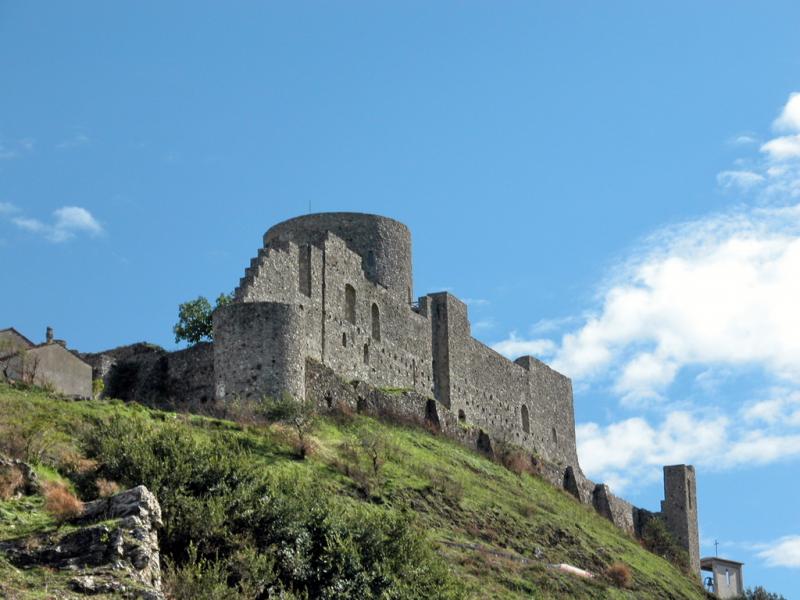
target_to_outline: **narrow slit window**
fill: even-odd
[[[352,324],[356,324],[356,292],[354,287],[346,283],[345,288],[345,314],[346,320]]]
[[[379,306],[375,303],[373,303],[371,309],[371,322],[372,338],[376,341],[380,341],[381,337],[380,314]]]
[[[522,405],[521,412],[522,429],[526,433],[530,433],[529,411],[526,405]]]

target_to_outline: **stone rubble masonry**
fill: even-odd
[[[700,563],[699,538],[696,493],[696,476],[694,467],[689,465],[672,465],[664,467],[664,494],[665,498],[661,503],[661,512],[669,530],[681,546],[687,551],[692,572],[700,573]]]
[[[431,293],[412,300],[411,234],[405,225],[381,216],[352,213],[322,213],[293,218],[269,229],[234,292],[234,302],[216,310],[213,316],[213,342],[171,354],[143,343],[84,357],[118,396],[163,403],[224,402],[237,398],[257,399],[286,394],[315,399],[323,408],[346,402],[356,408],[432,425],[461,442],[490,455],[498,445],[514,445],[527,451],[543,477],[590,506],[630,534],[640,534],[643,524],[655,515],[614,496],[606,486],[589,481],[581,470],[577,455],[571,380],[530,355],[510,361],[473,337],[466,304],[448,292]],[[696,509],[682,510],[671,474],[665,482],[664,520],[676,537],[687,547],[697,546]],[[694,474],[691,470],[692,507],[694,502]]]
[[[92,366],[92,378],[104,380],[105,396],[128,400],[135,400],[165,407],[180,406],[185,409],[200,406],[214,399],[214,356],[213,345],[209,343],[200,343],[192,347],[174,352],[169,352],[153,344],[137,343],[97,353],[86,353],[81,355],[82,359]]]

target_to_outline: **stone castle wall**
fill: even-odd
[[[175,402],[199,395],[222,402],[235,398],[257,399],[285,394],[313,399],[323,408],[346,402],[356,409],[393,414],[399,418],[431,423],[452,438],[491,455],[493,448],[511,444],[527,450],[542,476],[567,491],[631,534],[640,534],[645,523],[655,515],[614,496],[607,486],[589,481],[581,471],[577,455],[571,381],[532,356],[523,356],[512,362],[472,337],[466,304],[447,292],[427,294],[412,304],[411,240],[407,227],[384,217],[346,213],[329,213],[291,219],[270,229],[235,291],[233,303],[216,310],[213,317],[214,343],[172,354],[146,347],[127,353],[122,349],[87,358],[106,376],[134,364],[135,397],[145,399],[161,396]],[[697,554],[697,517],[694,493],[694,472],[671,467],[665,471],[665,496],[662,517],[693,558]]]
[[[700,572],[699,538],[696,493],[696,476],[694,467],[685,465],[664,466],[664,492],[665,498],[661,504],[661,513],[670,531],[678,542],[688,553],[690,566],[693,572]]]
[[[229,333],[224,323],[215,320],[215,338],[221,343],[217,371],[218,396],[263,394],[276,395],[289,391],[302,396],[305,382],[301,371],[296,374],[297,380],[278,387],[281,378],[264,379],[265,354],[274,346],[293,356],[298,336],[304,340],[303,357],[320,361],[345,379],[364,381],[374,386],[409,389],[433,397],[460,417],[462,422],[482,427],[497,437],[579,471],[575,441],[571,385],[569,380],[530,356],[511,362],[471,336],[466,304],[448,293],[421,296],[417,307],[406,299],[411,283],[410,236],[406,227],[389,219],[348,213],[305,216],[277,225],[265,235],[265,245],[254,258],[234,295],[238,304],[281,303],[298,307],[300,320],[296,331],[268,332],[269,343],[258,350],[230,341],[250,335],[240,327]],[[236,379],[237,385],[225,385],[226,378]],[[263,385],[251,385],[258,379]]]

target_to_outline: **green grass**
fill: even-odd
[[[362,415],[344,419],[320,419],[312,436],[313,450],[307,460],[297,460],[290,431],[280,426],[245,427],[232,422],[193,415],[177,414],[114,401],[67,401],[37,391],[19,391],[0,384],[0,432],[27,427],[42,439],[37,457],[44,464],[58,466],[58,452],[80,451],[79,433],[114,415],[141,416],[157,424],[177,424],[201,441],[222,435],[239,441],[259,468],[290,476],[314,480],[342,506],[370,503],[377,510],[411,510],[437,550],[475,598],[706,598],[698,583],[678,572],[670,563],[644,550],[640,544],[564,492],[529,474],[518,475],[444,438],[413,427],[391,425]],[[0,541],[53,526],[41,509],[41,499],[28,498],[0,503]],[[602,577],[587,581],[549,569],[547,564],[564,562],[600,574],[612,563],[622,562],[630,566],[634,581],[629,590],[616,589]],[[0,559],[0,580],[18,581],[21,576]],[[376,475],[367,448],[372,446],[379,458]]]

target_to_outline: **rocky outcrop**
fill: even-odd
[[[0,543],[0,552],[16,568],[45,567],[61,572],[75,572],[68,582],[70,590],[79,594],[114,594],[122,597],[161,600],[161,575],[157,536],[157,529],[162,525],[160,505],[154,495],[145,486],[139,486],[110,497],[86,503],[82,514],[72,522],[68,532],[59,529]]]

